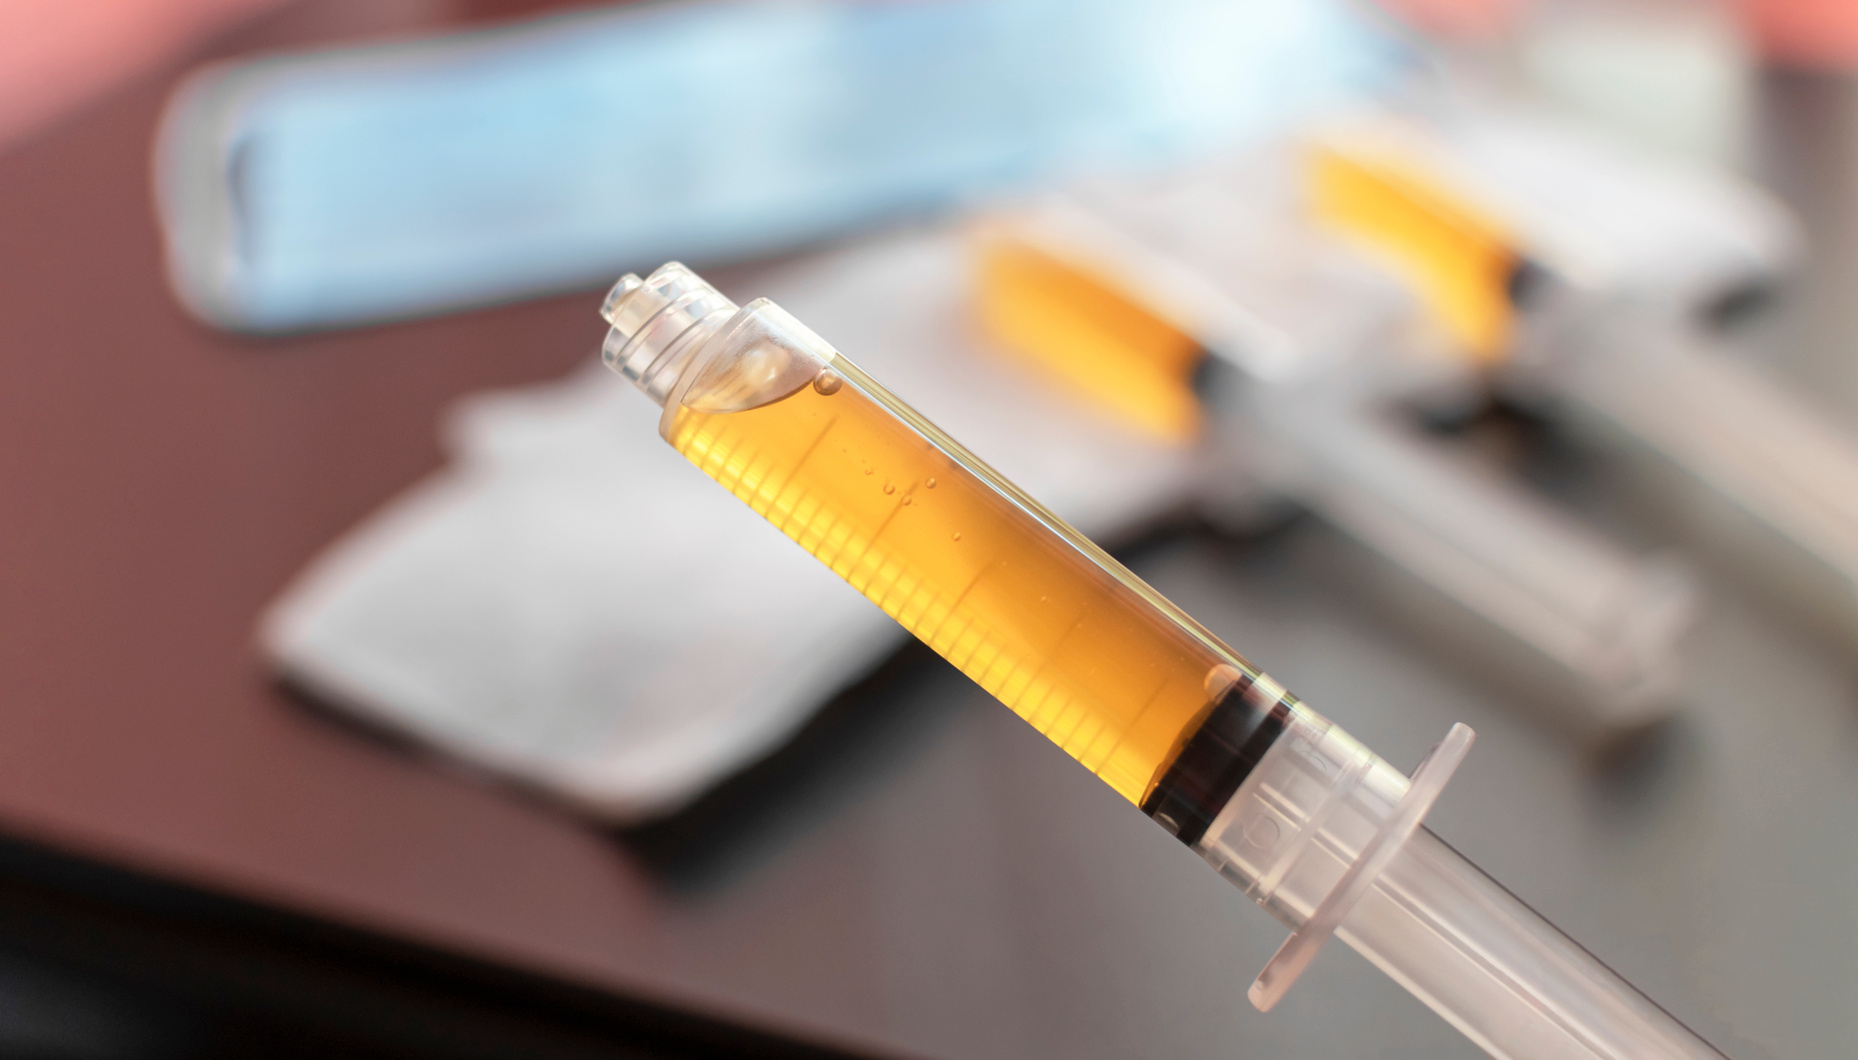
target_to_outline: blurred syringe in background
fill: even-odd
[[[1423,295],[1442,319],[1482,316],[1500,322],[1484,350],[1463,342],[1495,394],[1596,437],[1654,473],[1666,509],[1685,513],[1683,532],[1715,547],[1764,588],[1849,639],[1858,639],[1858,438],[1768,377],[1724,337],[1721,319],[1780,285],[1800,254],[1800,234],[1784,209],[1761,191],[1727,176],[1633,155],[1597,137],[1454,97],[1337,129],[1313,141],[1309,206],[1330,228],[1351,238]],[[1477,271],[1478,260],[1509,260],[1521,271]]]
[[[1280,148],[1143,180],[1098,180],[993,220],[978,233],[977,305],[994,340],[1125,422],[1165,436],[1205,435],[1201,510],[1228,528],[1250,529],[1294,504],[1312,511],[1476,616],[1500,636],[1486,639],[1506,659],[1510,683],[1536,686],[1559,726],[1599,742],[1633,732],[1668,715],[1681,692],[1679,642],[1694,614],[1694,590],[1682,571],[1666,559],[1633,557],[1576,520],[1425,434],[1415,408],[1460,401],[1479,385],[1475,364],[1455,355],[1456,337],[1429,322],[1423,302],[1383,269],[1321,231],[1298,205],[1304,180],[1300,153]]]

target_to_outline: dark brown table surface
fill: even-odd
[[[912,652],[835,706],[798,746],[668,830],[622,838],[341,725],[277,690],[250,647],[254,616],[316,550],[441,461],[433,427],[445,404],[465,392],[557,376],[583,360],[602,332],[585,294],[366,330],[261,342],[211,331],[185,317],[164,288],[145,166],[156,114],[173,77],[200,56],[425,24],[436,6],[411,3],[290,9],[233,34],[0,157],[0,831],[113,864],[510,967],[879,1053],[949,1056],[1468,1056],[1476,1050],[1354,955],[1332,946],[1276,1014],[1252,1013],[1243,992],[1283,932],[1194,859],[953,672]],[[1142,573],[1395,763],[1409,768],[1455,719],[1475,725],[1480,744],[1434,816],[1435,828],[1735,1056],[1840,1056],[1857,1040],[1858,714],[1841,652],[1791,628],[1768,607],[1720,583],[1694,649],[1699,668],[1686,717],[1625,761],[1593,762],[1369,609],[1338,571],[1352,546],[1302,522],[1258,543],[1175,534],[1134,554]],[[1771,175],[1816,224],[1818,267],[1775,331],[1773,365],[1848,423],[1858,421],[1858,366],[1850,355],[1858,236],[1858,93],[1841,81],[1792,77],[1767,84]],[[1581,470],[1563,492],[1629,541],[1656,544],[1657,531],[1619,512],[1608,478]]]

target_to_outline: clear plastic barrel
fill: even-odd
[[[1712,1047],[1422,826],[1406,839],[1341,920],[1334,933],[1492,1055],[1507,1060],[1722,1060]],[[1324,718],[1301,707],[1196,848],[1209,863],[1292,930],[1303,929],[1408,795],[1409,780]]]

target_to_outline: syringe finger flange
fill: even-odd
[[[1465,757],[1476,736],[1472,728],[1457,722],[1414,770],[1408,791],[1346,872],[1303,925],[1292,932],[1257,977],[1247,995],[1260,1012],[1269,1012],[1302,974],[1316,954],[1417,829]]]

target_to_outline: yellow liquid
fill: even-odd
[[[1093,276],[1086,268],[1025,241],[997,234],[978,247],[977,310],[982,324],[1001,346],[1023,357],[1073,391],[1132,426],[1169,440],[1186,441],[1201,430],[1201,405],[1192,388],[1192,377],[1203,354],[1197,342],[1106,280]]]
[[[1243,674],[1259,680],[1257,671],[1075,531],[1043,510],[841,357],[818,380],[786,398],[749,411],[716,413],[677,408],[667,434],[680,452],[858,589],[893,618],[1138,806],[1218,696]]]
[[[1317,217],[1380,252],[1391,266],[1406,276],[1449,332],[1480,360],[1495,361],[1506,355],[1515,323],[1508,285],[1520,260],[1510,236],[1501,226],[1412,169],[1395,162],[1352,156],[1330,149],[1316,149],[1311,160],[1312,206]]]

